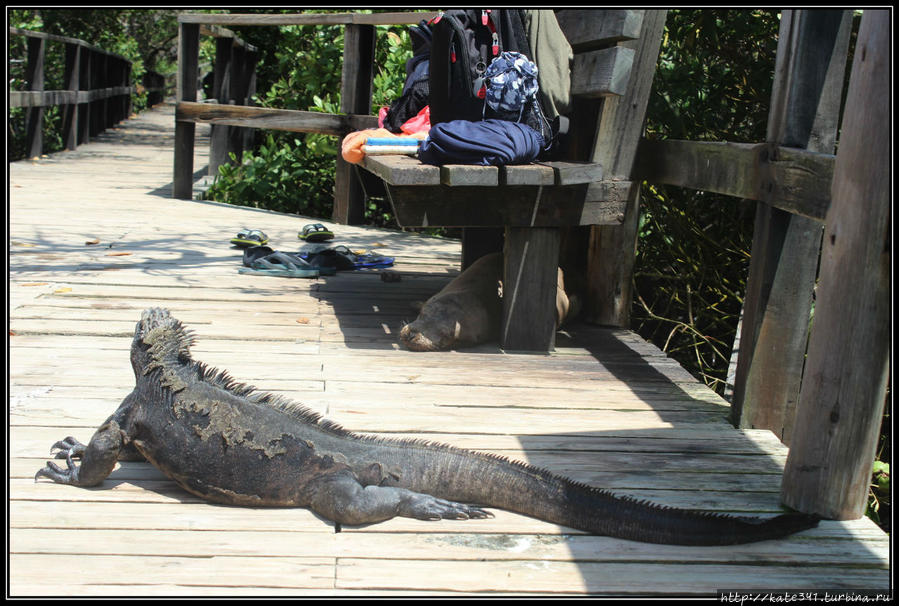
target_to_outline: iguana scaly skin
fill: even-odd
[[[817,517],[789,513],[769,519],[743,518],[663,507],[623,497],[502,457],[419,440],[397,440],[352,433],[297,404],[237,383],[226,374],[191,359],[189,349],[194,339],[166,309],[145,310],[136,328],[130,356],[137,385],[85,446],[72,438],[55,443],[56,457],[68,460],[65,471],[49,461],[35,476],[78,486],[100,485],[120,459],[135,449],[187,491],[213,502],[246,506],[304,506],[339,525],[372,523],[400,516],[424,519],[491,517],[482,507],[496,507],[597,534],[649,542],[695,545],[741,543],[776,538],[817,525]]]

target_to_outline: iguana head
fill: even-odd
[[[167,309],[161,308],[151,308],[142,312],[141,319],[136,325],[131,350],[131,362],[136,375],[144,374],[151,369],[169,363],[179,363],[190,359],[190,348],[194,339],[178,320],[173,317]]]

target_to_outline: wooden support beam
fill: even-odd
[[[219,104],[228,105],[231,100],[231,89],[234,39],[220,37],[216,39],[216,51],[213,75],[212,97]],[[211,128],[208,174],[214,176],[218,175],[218,167],[229,162],[228,151],[229,130],[230,126],[222,124],[213,124]]]
[[[619,225],[623,219],[627,199],[635,188],[631,182],[606,181],[597,183],[560,187],[556,186],[452,187],[443,185],[425,186],[386,186],[398,224],[404,227],[484,227],[519,226],[558,227],[570,225]]]
[[[366,115],[370,113],[375,42],[375,30],[373,25],[360,25],[350,24],[345,27],[341,88],[341,113],[348,114]],[[342,158],[341,154],[337,154],[335,180],[334,203],[332,216],[335,222],[346,224],[360,224],[364,222],[365,200],[364,190],[356,177],[354,168]],[[347,129],[337,135],[344,136],[351,130]]]
[[[197,93],[199,52],[199,25],[181,22],[179,29],[178,66],[176,99],[179,105],[184,102],[195,102]],[[174,172],[172,197],[179,199],[192,199],[193,185],[193,164],[195,123],[181,119],[176,116],[174,151]]]
[[[785,443],[790,444],[803,368],[821,238],[821,222],[787,212],[761,201],[757,207],[751,259],[744,306],[733,398],[732,421],[740,427],[770,429]],[[825,10],[784,11],[782,17],[767,138],[770,144],[803,148],[813,152],[832,153],[838,123],[840,102],[851,24],[851,11]],[[774,180],[771,188],[759,182],[761,189],[771,194],[786,191],[784,186],[773,187]]]
[[[891,16],[888,10],[865,10],[858,35],[834,175],[833,200],[827,215],[816,309],[797,414],[797,426],[802,428],[793,435],[781,490],[784,503],[795,509],[837,519],[851,519],[863,516],[885,400],[890,361],[891,201],[891,94]]]
[[[830,190],[835,156],[828,153],[818,153],[804,149],[767,144],[643,139],[638,149],[634,178],[654,183],[666,184],[723,194],[740,198],[762,201],[773,207],[817,221],[823,221],[830,202]]]
[[[349,128],[354,129],[372,128],[377,125],[377,117],[373,116],[346,115],[294,110],[275,109],[252,106],[230,105],[226,106],[215,104],[192,102],[179,102],[176,107],[176,121],[221,124],[244,127],[281,130],[293,132],[312,132],[337,135]]]
[[[65,60],[64,83],[65,88],[72,91],[78,91],[81,70],[80,65],[81,47],[76,44],[65,44]],[[78,127],[78,107],[77,102],[67,104],[63,109],[63,134],[66,149],[73,150],[77,149]]]
[[[504,254],[503,311],[500,345],[505,351],[534,351],[547,352],[553,350],[556,328],[554,308],[556,299],[560,235],[558,228],[506,227]]]
[[[643,18],[641,38],[637,41],[624,43],[636,51],[631,76],[624,94],[619,97],[608,97],[603,100],[602,114],[590,160],[603,165],[607,179],[631,180],[638,145],[643,128],[644,118],[658,58],[667,10],[646,10]],[[629,323],[632,300],[632,279],[639,214],[639,187],[630,190],[622,221],[613,226],[592,226],[587,256],[587,298],[583,314],[588,321],[599,324],[627,327]]]
[[[591,9],[563,10],[556,12],[557,21],[574,51],[581,52],[594,49],[620,41],[639,38],[645,10],[597,9]]]
[[[44,91],[44,67],[46,43],[45,39],[29,37],[27,41],[27,58],[25,78],[32,93]],[[30,107],[26,112],[26,144],[28,148],[28,157],[37,157],[41,155],[42,147],[43,107]]]
[[[436,11],[424,11],[422,12],[398,12],[366,14],[362,13],[318,13],[276,14],[182,14],[178,16],[179,23],[187,23],[229,26],[267,26],[290,25],[345,25],[349,24],[388,25],[416,24],[423,19],[427,21],[437,15]]]

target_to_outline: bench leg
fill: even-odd
[[[556,301],[560,235],[559,228],[528,228],[506,227],[504,255],[505,261],[503,287],[503,315],[501,333],[501,346],[504,350],[535,351],[549,352],[553,350],[556,328]]]

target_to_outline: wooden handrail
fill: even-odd
[[[25,69],[28,91],[8,91],[9,107],[26,108],[27,156],[38,157],[42,151],[43,107],[61,106],[63,115],[63,136],[66,148],[72,150],[100,132],[128,117],[131,110],[131,96],[137,88],[130,84],[132,62],[122,56],[99,48],[79,39],[10,27],[8,31],[10,35],[26,37],[27,57]],[[44,70],[47,42],[63,43],[65,56],[64,90],[44,90]]]
[[[393,25],[416,24],[423,19],[427,21],[437,15],[436,11],[417,12],[361,13],[279,14],[198,14],[194,13],[182,14],[178,16],[179,24],[196,24],[242,26],[318,25]]]

